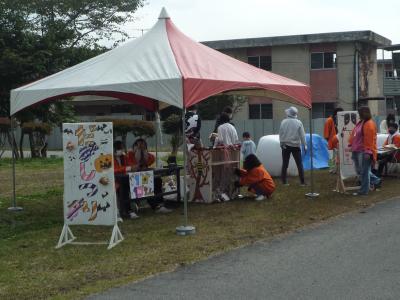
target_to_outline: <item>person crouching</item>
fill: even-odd
[[[244,186],[248,186],[248,190],[256,195],[255,201],[261,201],[265,199],[265,197],[269,198],[275,190],[276,186],[271,176],[264,167],[259,160],[255,154],[251,154],[246,157],[243,165],[243,169],[236,169],[235,172],[241,179],[234,184],[238,187]]]

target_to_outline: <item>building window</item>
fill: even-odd
[[[388,78],[394,77],[393,71],[385,71],[385,77]]]
[[[395,103],[393,98],[389,97],[387,98],[386,99],[386,109],[395,109]]]
[[[249,104],[249,119],[273,119],[273,111],[272,104]]]
[[[120,113],[128,114],[130,113],[131,107],[130,105],[112,105],[111,108],[111,113],[122,114]]]
[[[334,110],[335,108],[335,104],[333,103],[313,103],[312,106],[312,115],[313,119],[322,118],[326,118],[332,115],[333,115]]]
[[[272,67],[271,56],[249,56],[248,59],[248,63],[258,68],[260,68],[264,70],[271,71],[272,69]]]
[[[311,53],[311,69],[331,69],[336,68],[336,53],[334,52],[326,52],[324,53]]]

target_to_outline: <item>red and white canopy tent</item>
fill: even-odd
[[[10,104],[10,114],[13,115],[23,109],[40,103],[73,96],[84,95],[94,95],[107,96],[124,100],[140,105],[150,110],[156,110],[159,103],[178,107],[184,109],[213,95],[233,91],[242,95],[254,95],[263,96],[311,108],[311,93],[309,85],[254,67],[194,41],[182,33],[171,20],[164,7],[156,24],[144,36],[128,42],[114,49],[79,64],[47,77],[11,91]],[[185,196],[185,205],[187,200]]]

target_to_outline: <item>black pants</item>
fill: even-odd
[[[394,157],[391,153],[391,155],[386,155],[380,158],[382,159],[379,160],[378,175],[379,177],[382,176],[383,172],[386,166],[386,172],[387,170],[387,164],[394,161]]]
[[[129,186],[129,177],[125,175],[116,175],[115,177],[116,181],[119,185],[119,190],[117,194],[117,198],[118,206],[121,217],[126,217],[128,216],[131,209],[130,189]]]
[[[123,218],[124,217],[128,216],[131,209],[131,201],[133,201],[130,196],[129,177],[126,175],[118,176],[117,174],[116,179],[120,186],[119,191],[117,198],[120,214]],[[164,203],[162,193],[162,177],[154,177],[154,184],[155,196],[147,199],[148,203],[153,210],[157,209],[160,205]]]
[[[282,164],[281,177],[283,184],[287,184],[287,170],[289,163],[291,153],[292,154],[297,166],[300,179],[301,183],[303,184],[305,183],[304,176],[304,172],[301,155],[301,151],[300,147],[292,147],[286,145],[282,147]]]

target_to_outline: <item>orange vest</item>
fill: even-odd
[[[258,188],[264,191],[265,195],[270,196],[274,191],[276,186],[272,178],[268,172],[266,170],[263,165],[254,168],[248,171],[247,171],[243,169],[240,170],[241,174],[240,185],[245,186],[257,185]]]
[[[337,134],[335,126],[333,117],[329,117],[326,121],[324,125],[324,137],[328,142],[328,149],[330,150],[334,149],[333,143],[333,139],[336,135]]]

